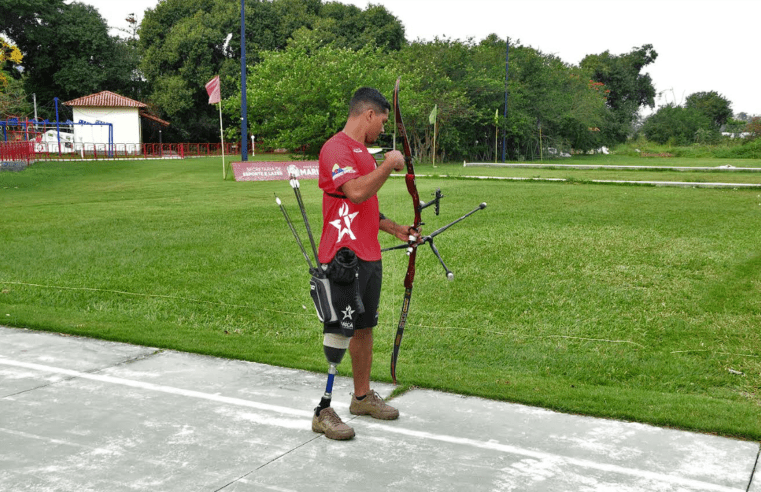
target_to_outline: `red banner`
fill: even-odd
[[[232,166],[236,181],[255,181],[288,180],[293,175],[300,179],[318,179],[319,175],[319,161],[291,161],[289,162],[233,162]]]

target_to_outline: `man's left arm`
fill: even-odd
[[[420,240],[420,232],[414,230],[411,226],[407,226],[395,223],[393,220],[389,219],[382,214],[380,216],[379,229],[389,234],[393,235],[402,241],[406,242],[410,240],[410,236],[413,236],[418,243]]]

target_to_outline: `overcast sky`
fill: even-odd
[[[761,1],[753,0],[341,0],[364,9],[370,3],[383,5],[404,24],[408,40],[431,40],[436,36],[463,40],[473,37],[477,42],[492,33],[555,55],[567,63],[578,64],[585,55],[609,51],[613,54],[623,54],[645,44],[652,44],[658,55],[657,60],[643,70],[651,75],[658,94],[656,104],[683,103],[686,96],[699,91],[716,91],[732,102],[733,112],[761,115],[761,65],[758,61],[758,34],[761,22]],[[80,0],[96,7],[110,26],[127,27],[125,19],[132,12],[142,21],[144,9],[156,7],[158,0],[132,0],[128,2],[109,0]]]

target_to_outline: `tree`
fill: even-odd
[[[208,141],[218,139],[218,122],[214,108],[208,105],[208,97],[204,89],[205,84],[220,72],[220,68],[225,58],[224,45],[227,34],[226,23],[232,27],[235,17],[233,10],[220,12],[215,6],[215,0],[169,0],[158,4],[155,10],[147,10],[139,32],[140,38],[139,45],[142,56],[140,68],[148,82],[148,100],[158,108],[161,115],[172,121],[172,125],[167,132],[167,139]],[[223,83],[223,90],[227,90]]]
[[[722,132],[733,133],[741,133],[745,130],[747,123],[746,121],[739,119],[729,118],[722,128]]]
[[[761,117],[752,117],[746,126],[745,131],[750,134],[750,139],[755,139],[761,136]]]
[[[695,143],[715,143],[720,137],[719,131],[720,127],[728,122],[732,116],[731,103],[715,91],[694,93],[687,97],[683,107],[672,104],[663,107],[648,118],[643,126],[643,132],[648,139],[661,144],[688,145]]]
[[[705,131],[714,127],[709,117],[699,110],[693,107],[687,108],[671,104],[662,107],[647,119],[643,127],[643,131],[647,139],[662,144],[668,144],[684,146],[695,143],[696,137],[705,138]]]
[[[641,73],[642,69],[655,61],[658,56],[652,45],[646,44],[626,54],[620,55],[611,55],[609,50],[597,55],[588,55],[580,62],[580,67],[588,72],[590,77],[594,82],[603,83],[609,92],[607,96],[607,104],[612,115],[607,124],[606,131],[617,142],[624,142],[632,129],[632,125],[641,106],[654,107],[655,89],[650,75]]]
[[[603,84],[590,82],[586,74],[578,68],[568,65],[554,55],[548,55],[531,47],[524,46],[518,41],[511,42],[509,56],[508,99],[507,120],[501,121],[507,137],[507,153],[512,159],[537,157],[544,153],[540,148],[540,126],[541,130],[541,146],[585,150],[599,147],[604,144],[604,134],[595,130],[605,127],[607,89]],[[475,48],[475,64],[473,74],[483,74],[473,79],[474,94],[478,94],[477,87],[485,85],[483,79],[488,78],[492,80],[487,104],[487,94],[473,95],[479,107],[489,107],[490,111],[481,118],[484,123],[491,120],[495,108],[502,110],[504,103],[504,77],[505,41],[491,35]]]
[[[14,45],[5,41],[4,39],[0,38],[0,89],[4,88],[8,83],[9,77],[8,77],[5,69],[6,62],[12,65],[18,65],[22,63],[23,56],[18,48]]]
[[[386,52],[398,51],[406,44],[404,28],[399,19],[394,16],[383,6],[370,4],[364,11],[355,6],[334,2],[330,2],[323,5],[320,10],[318,24],[315,29],[325,29],[332,33],[334,39],[333,46],[349,48],[358,50],[367,45],[372,45],[380,48]]]
[[[731,107],[731,102],[715,91],[708,92],[698,92],[690,95],[686,98],[685,105],[686,108],[693,108],[699,111],[708,117],[712,122],[716,129],[727,123],[733,114]]]
[[[33,109],[27,99],[23,86],[23,80],[19,79],[9,78],[0,90],[0,119],[5,119],[9,117],[22,117],[29,116]]]
[[[26,102],[26,95],[23,89],[23,81],[11,74],[16,71],[14,68],[22,63],[23,56],[18,48],[14,45],[0,38],[0,118],[6,118],[10,116],[20,116],[24,115],[28,112],[29,106]],[[6,72],[6,65],[10,66]]]
[[[403,83],[404,120],[415,158],[432,160],[434,126],[430,125],[429,116],[434,106],[438,107],[436,145],[437,156],[459,159],[464,152],[474,152],[473,140],[468,136],[478,115],[468,97],[467,81],[462,78],[463,70],[470,58],[470,46],[462,42],[438,38],[431,42],[415,42],[392,56],[402,72]]]
[[[577,68],[568,66],[556,57],[516,43],[510,43],[509,107],[507,120],[502,116],[505,94],[505,59],[506,41],[492,34],[481,42],[439,39],[429,42],[415,41],[394,55],[398,65],[405,70],[406,88],[412,88],[414,98],[405,105],[405,122],[417,156],[429,158],[434,129],[428,123],[428,117],[434,105],[439,107],[439,134],[436,141],[442,159],[494,159],[495,110],[498,110],[498,125],[506,130],[508,141],[508,152],[511,158],[540,155],[538,122],[542,123],[544,145],[581,148],[585,149],[599,147],[600,134],[588,130],[600,126],[606,113],[604,88],[592,87]]]
[[[240,3],[223,0],[165,0],[146,12],[139,31],[139,48],[142,58],[141,69],[150,86],[150,101],[173,122],[169,137],[205,141],[218,139],[215,111],[208,105],[204,84],[218,73],[222,81],[222,98],[228,97],[240,86]],[[251,68],[261,62],[266,53],[285,50],[290,45],[309,53],[326,46],[334,48],[377,46],[387,50],[404,43],[402,24],[381,7],[371,6],[363,11],[353,6],[333,2],[325,4],[320,0],[246,1],[245,9],[247,65]],[[231,119],[237,121],[239,117],[230,115]]]
[[[15,42],[24,55],[25,76],[24,87],[27,93],[36,93],[38,100],[52,105],[52,98],[57,97],[64,101],[104,90],[120,92],[127,96],[133,96],[124,84],[133,80],[134,61],[129,61],[128,54],[117,38],[108,36],[108,27],[98,12],[91,6],[76,2],[67,5],[61,0],[8,0],[7,15],[0,22],[0,31]],[[53,117],[52,112],[46,112],[44,103],[41,109],[42,116]]]
[[[247,97],[249,121],[252,130],[267,146],[293,149],[304,148],[308,154],[316,155],[324,142],[344,126],[348,112],[348,103],[355,90],[363,86],[377,87],[389,97],[397,71],[388,65],[389,59],[378,50],[368,47],[355,51],[343,48],[326,47],[311,53],[301,47],[290,47],[285,50],[264,53],[262,62],[253,67],[249,76]],[[222,103],[225,113],[229,115],[237,115],[240,107],[239,96],[233,96]]]

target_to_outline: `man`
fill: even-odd
[[[370,388],[370,375],[372,362],[373,328],[377,324],[382,275],[381,250],[378,238],[379,229],[406,242],[411,236],[419,242],[421,234],[410,227],[397,224],[380,214],[377,193],[393,171],[400,171],[405,167],[404,156],[398,151],[386,152],[384,161],[378,166],[366,146],[375,142],[384,129],[391,107],[386,98],[374,88],[359,88],[351,99],[347,121],[343,130],[331,138],[322,148],[319,159],[319,185],[323,192],[323,229],[319,247],[319,260],[321,264],[330,264],[339,252],[347,248],[357,256],[359,265],[358,273],[359,293],[365,311],[354,320],[354,330],[348,346],[352,364],[354,387],[350,410],[353,415],[369,415],[375,418],[389,420],[398,418],[398,410],[386,404],[380,396]],[[348,439],[354,436],[354,431],[341,420],[327,402],[316,408],[312,427],[315,432],[321,432],[331,439]],[[327,334],[342,334],[340,323],[326,323],[323,330]]]

